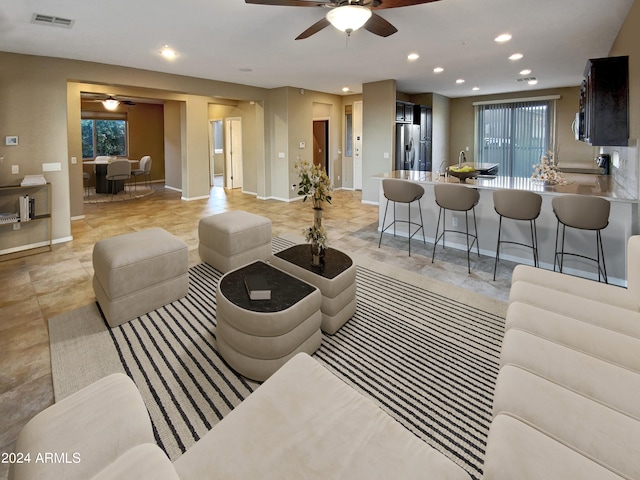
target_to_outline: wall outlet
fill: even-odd
[[[19,230],[21,226],[20,227],[20,223],[16,222],[17,223],[13,223],[13,230]]]
[[[458,218],[456,216],[452,216],[452,225],[453,227],[457,227],[458,225]]]
[[[71,164],[75,165],[76,163],[77,165],[77,157],[73,156],[75,157],[71,157]]]
[[[340,178],[341,178],[339,174],[337,177],[338,182],[339,180],[340,182]]]
[[[12,165],[11,168],[11,173],[14,174],[19,174],[19,165]]]

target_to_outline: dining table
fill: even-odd
[[[88,160],[81,162],[85,165],[93,165],[96,179],[96,193],[117,193],[124,190],[124,180],[112,181],[106,179],[108,164],[114,160],[104,161]],[[137,164],[140,160],[129,159],[125,158],[117,158],[117,160],[125,160],[132,164]]]

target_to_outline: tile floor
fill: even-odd
[[[197,250],[197,224],[201,217],[229,210],[241,209],[268,217],[273,223],[273,236],[289,233],[299,234],[312,220],[311,206],[306,202],[259,201],[253,196],[213,187],[210,199],[189,202],[181,201],[179,193],[156,186],[156,192],[149,197],[118,203],[85,205],[85,218],[72,222],[72,241],[54,246],[53,251],[17,259],[0,262],[0,283],[5,286],[0,302],[0,452],[12,451],[16,436],[26,421],[53,402],[47,323],[48,318],[95,301],[91,281],[93,273],[91,258],[93,245],[99,239],[151,227],[162,227],[188,243],[190,266],[200,262]],[[360,191],[336,191],[323,216],[323,223],[328,231],[331,246],[365,255],[451,284],[453,288],[472,290],[502,300],[507,300],[513,263],[501,262],[497,281],[492,281],[493,258],[472,256],[472,274],[467,274],[466,253],[452,249],[438,250],[435,263],[431,263],[432,244],[425,245],[415,237],[412,244],[412,256],[408,258],[406,238],[386,236],[378,249],[378,207],[361,203]],[[0,480],[7,477],[8,466],[0,463]]]

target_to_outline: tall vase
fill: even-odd
[[[312,261],[312,265],[317,267],[321,266],[324,254],[324,250],[320,244],[316,241],[312,241],[311,245]],[[319,202],[314,202],[314,229],[319,229],[322,224],[322,214],[323,210],[321,206],[319,206]]]

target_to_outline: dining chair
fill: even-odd
[[[131,170],[131,175],[133,178],[136,191],[137,191],[137,176],[145,176],[145,185],[150,187],[150,175],[152,160],[150,156],[143,156],[139,163],[139,168]]]
[[[124,181],[126,190],[126,181],[130,179],[131,169],[131,163],[127,160],[116,160],[108,164],[107,169],[106,179],[111,182],[108,189],[111,191],[111,198],[113,198],[114,192],[117,188],[116,181]],[[131,190],[129,185],[129,194],[131,197]]]

